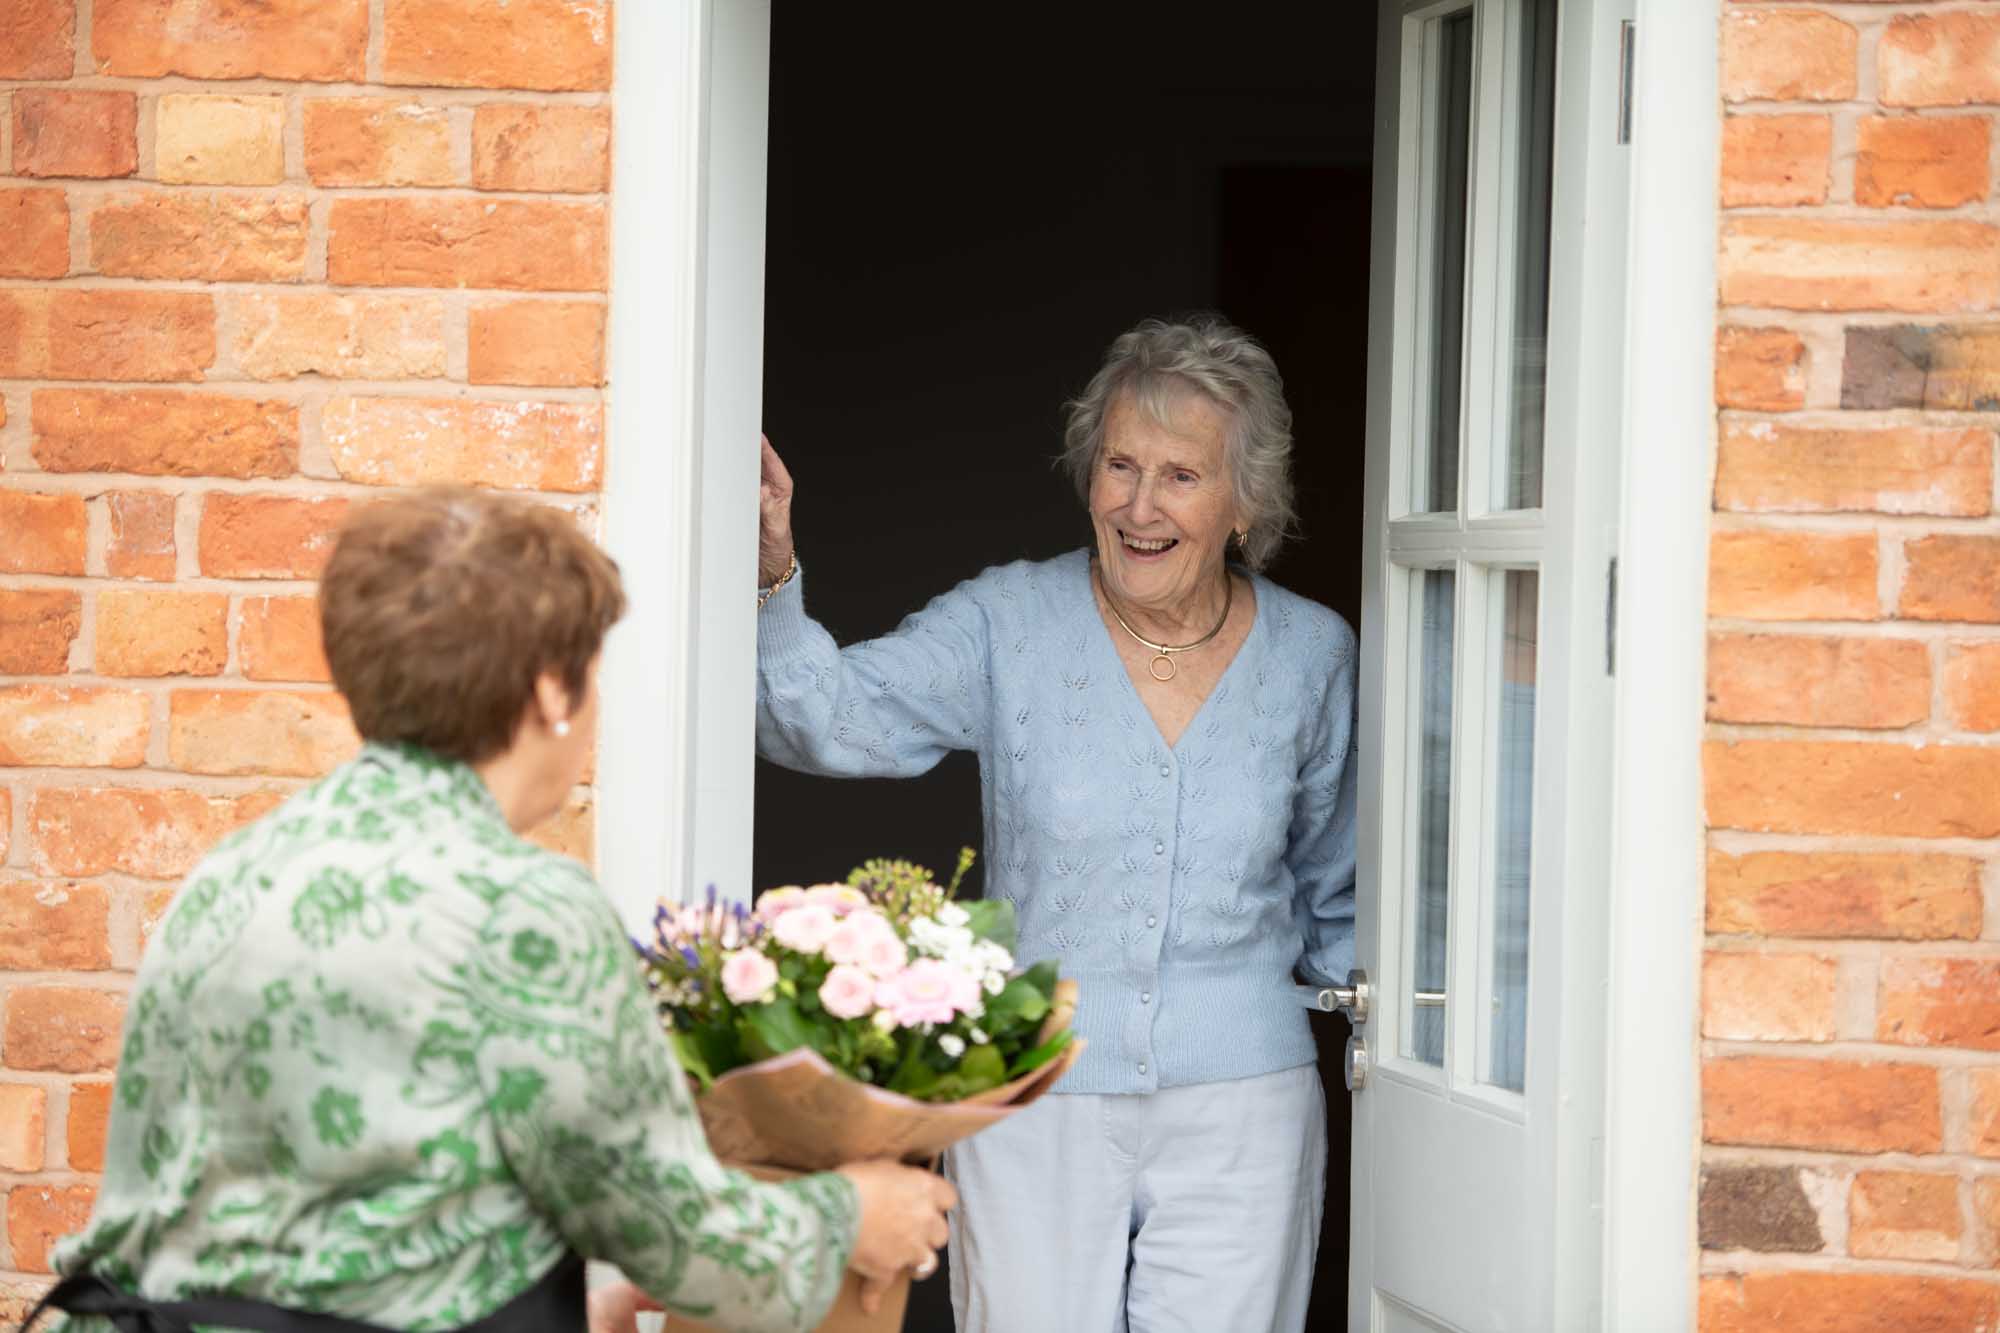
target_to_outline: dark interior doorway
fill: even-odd
[[[793,0],[774,6],[764,422],[796,479],[795,527],[812,611],[843,643],[884,632],[931,597],[992,563],[1056,555],[1088,540],[1087,520],[1054,469],[1065,399],[1082,389],[1112,337],[1144,317],[1213,309],[1260,337],[1275,355],[1295,414],[1296,466],[1305,534],[1270,571],[1274,579],[1359,621],[1374,6],[1243,0],[1225,7],[1129,2],[972,9],[894,2],[852,7]],[[755,884],[824,880],[873,855],[901,855],[947,869],[961,845],[979,846],[979,797],[973,756],[956,754],[921,780],[835,783],[758,765]],[[1345,1328],[1349,1106],[1339,1073],[1345,1021],[1316,1017],[1329,1110],[1331,1167],[1310,1329]],[[943,1276],[919,1286],[906,1327],[916,1333],[952,1328]]]

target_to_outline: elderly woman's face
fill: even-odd
[[[1106,415],[1103,444],[1092,477],[1089,506],[1097,540],[1102,575],[1112,596],[1125,604],[1175,616],[1205,604],[1224,566],[1228,537],[1239,521],[1225,449],[1228,419],[1223,409],[1196,392],[1177,401],[1171,426],[1156,421],[1127,394],[1117,396]]]

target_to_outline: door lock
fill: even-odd
[[[1371,990],[1366,972],[1358,968],[1350,971],[1346,985],[1321,988],[1301,988],[1303,998],[1307,1006],[1325,1012],[1342,1011],[1355,1026],[1366,1022],[1369,1013]]]
[[[1359,1036],[1349,1037],[1346,1045],[1344,1065],[1345,1083],[1349,1093],[1361,1091],[1366,1086],[1370,1064],[1370,1058],[1365,1039]]]

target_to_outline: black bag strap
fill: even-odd
[[[64,1279],[39,1302],[19,1328],[24,1333],[48,1310],[107,1318],[119,1333],[191,1333],[195,1325],[245,1330],[251,1333],[396,1333],[382,1326],[334,1314],[298,1310],[252,1299],[222,1295],[203,1296],[179,1301],[153,1301],[126,1293],[105,1280],[85,1272]],[[456,1333],[582,1333],[586,1327],[584,1261],[572,1252],[540,1280],[491,1314]]]

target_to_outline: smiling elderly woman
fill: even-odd
[[[1082,986],[1075,1026],[1091,1045],[1054,1097],[953,1150],[947,1161],[962,1200],[952,1231],[952,1296],[961,1333],[1029,1330],[1299,1329],[1304,1321],[1324,1192],[1325,1130],[1314,1044],[1294,984],[1294,969],[1323,984],[1345,977],[1352,960],[1354,634],[1338,616],[1259,575],[1292,526],[1289,415],[1273,361],[1247,334],[1220,322],[1146,323],[1119,338],[1068,419],[1065,460],[1094,526],[1094,549],[990,569],[937,599],[889,635],[842,649],[807,614],[790,527],[791,478],[765,444],[759,635],[759,746],[767,757],[801,771],[843,777],[919,775],[955,748],[979,754],[989,892],[1018,910],[1023,961],[1054,957]]]

